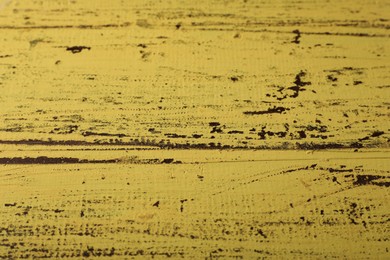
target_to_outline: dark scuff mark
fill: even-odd
[[[362,141],[370,140],[370,138],[371,137],[367,136],[359,139],[357,140]]]
[[[92,47],[84,46],[70,46],[72,47],[67,47],[66,50],[72,52],[74,54],[79,53],[84,50],[90,50],[91,48]]]
[[[294,82],[297,87],[302,87],[307,85],[311,85],[311,82],[306,82],[302,80],[302,76],[303,78],[306,74],[306,72],[302,71],[301,71],[295,76],[295,80]]]
[[[138,44],[137,47],[143,48],[147,48],[147,45],[142,43],[140,44]]]
[[[291,31],[295,34],[294,41],[293,39],[292,43],[299,44],[300,42],[301,34],[299,30],[297,29],[293,31]]]
[[[184,210],[184,203],[188,201],[188,199],[181,199],[180,202],[181,203],[180,208],[180,212],[183,212]]]
[[[382,131],[374,131],[371,136],[372,137],[378,137],[384,134],[386,132]]]
[[[333,75],[329,75],[328,74],[327,79],[332,82],[335,82],[339,79]]]
[[[377,186],[390,187],[390,181],[388,182],[373,182],[372,184]]]
[[[336,176],[333,176],[332,181],[340,185],[342,184],[338,181],[338,180]]]
[[[239,79],[239,77],[235,76],[233,76],[229,78],[232,82],[237,82]]]
[[[98,163],[117,163],[118,161],[117,159],[99,160],[88,160],[75,158],[63,157],[51,157],[41,156],[39,157],[34,157],[36,158],[28,157],[24,157],[0,158],[0,164],[77,164]]]
[[[118,24],[109,24],[93,25],[89,24],[75,25],[39,25],[33,26],[35,25],[22,26],[18,26],[6,25],[0,26],[0,29],[18,29],[22,30],[29,29],[39,29],[37,30],[46,29],[93,29],[114,28],[128,27],[132,24],[128,22],[124,22],[126,23]]]
[[[159,131],[154,128],[149,128],[148,131],[149,132],[153,134],[158,134],[162,132],[160,131]]]
[[[260,229],[257,230],[258,233],[256,233],[266,239],[267,237],[267,235]]]
[[[375,131],[370,135],[366,136],[357,140],[362,141],[370,140],[371,137],[374,137],[372,138],[383,136],[381,135],[386,134],[384,133],[386,132],[377,130]]]
[[[306,72],[302,71],[301,71],[295,76],[294,81],[293,80],[294,85],[289,87],[278,86],[278,89],[275,91],[278,93],[273,94],[272,97],[276,98],[279,101],[281,101],[288,98],[296,98],[299,96],[299,92],[306,91],[305,85],[306,86],[312,85],[310,81],[304,81],[302,78],[306,76]],[[272,96],[270,95],[272,94],[267,94],[267,96]],[[315,93],[315,92],[316,91],[312,92]]]
[[[301,139],[303,139],[307,137],[306,133],[304,132],[306,131],[301,130],[303,131],[298,131],[299,137]]]
[[[218,122],[210,122],[209,125],[211,127],[220,126],[220,123]]]
[[[312,143],[308,143],[304,142],[306,143],[296,143],[296,147],[297,149],[308,150],[312,150],[331,149],[337,149],[346,148],[348,147],[343,144],[337,143],[326,143],[322,144],[320,143],[316,143],[310,142]]]
[[[163,135],[167,136],[169,138],[187,138],[187,136],[185,135],[179,135],[175,133],[167,133]]]
[[[89,131],[86,131],[81,134],[85,137],[90,136],[100,136],[113,137],[117,137],[122,138],[127,136],[127,135],[119,133],[119,134],[102,133],[98,133]]]
[[[237,130],[231,130],[233,131],[228,131],[228,134],[242,134],[245,132]]]
[[[222,134],[223,132],[222,127],[224,126],[220,126],[218,122],[218,125],[212,126],[212,131],[211,129],[210,133],[217,133]],[[211,127],[211,122],[210,125]]]
[[[186,143],[184,144],[167,142],[163,139],[158,142],[152,142],[148,140],[130,139],[129,141],[125,141],[117,139],[111,142],[103,140],[86,141],[78,140],[61,140],[57,141],[51,140],[25,139],[21,140],[0,140],[0,144],[23,145],[31,145],[33,146],[37,145],[58,146],[85,146],[87,150],[91,149],[96,146],[101,147],[105,146],[107,147],[122,146],[116,149],[148,150],[153,149],[187,149],[210,150],[252,149],[260,150],[267,149],[275,150],[286,149],[291,149],[308,150],[319,149],[317,150],[326,149],[355,148],[364,148],[363,144],[359,142],[345,143],[338,143],[334,142],[324,143],[314,143],[310,142],[297,143],[292,143],[287,148],[285,144],[250,146],[224,145],[221,144],[217,145],[214,143],[210,144],[204,143],[192,143],[194,144]],[[284,135],[285,132],[280,132],[280,135]]]
[[[148,57],[153,53],[149,52],[146,52],[142,50],[140,51],[141,57],[141,59],[145,61],[149,58]]]
[[[353,169],[339,169],[331,168],[327,168],[327,169],[330,173],[339,172],[337,173],[344,172],[353,172]]]
[[[170,164],[174,162],[174,159],[172,158],[168,158],[164,159],[160,162],[163,164]]]
[[[69,134],[73,133],[78,130],[78,125],[65,125],[65,126],[61,128],[57,127],[50,131],[50,133],[55,134]]]
[[[389,187],[390,186],[390,182],[374,182],[374,181],[382,179],[386,179],[386,177],[385,176],[375,175],[357,175],[354,184],[355,185],[361,186],[362,185],[367,185],[371,184],[373,185]]]
[[[286,136],[288,132],[287,128],[286,131],[272,132],[274,131],[265,131],[266,127],[262,127],[261,131],[260,131],[257,133],[260,138],[260,140],[262,140],[266,139],[266,136],[271,136],[269,137],[276,136],[282,138],[286,137]]]
[[[243,112],[243,114],[248,115],[260,115],[267,114],[278,113],[280,114],[291,109],[288,108],[280,107],[273,106],[275,107],[271,108],[270,108],[264,111],[247,111]]]
[[[306,130],[309,131],[316,131],[322,133],[324,133],[328,131],[327,126],[325,125],[318,125],[312,126],[314,125],[308,125],[307,127],[306,125]]]

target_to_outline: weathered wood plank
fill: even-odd
[[[385,0],[372,5],[362,1],[325,4],[314,1],[297,4],[249,1],[222,2],[211,7],[204,2],[195,5],[186,2],[174,4],[135,2],[126,4],[121,1],[88,3],[84,1],[53,1],[49,3],[36,1],[26,2],[10,2],[0,19],[2,34],[6,36],[0,43],[2,67],[2,140],[36,139],[41,140],[86,140],[90,142],[148,144],[208,147],[217,146],[264,148],[280,147],[289,148],[309,147],[314,143],[351,147],[372,146],[388,147],[389,112],[388,21],[386,17],[388,6]],[[316,9],[328,10],[323,13]]]
[[[163,257],[184,258],[365,258],[386,259],[390,257],[388,243],[390,205],[389,122],[389,1],[336,0],[292,1],[205,1],[126,1],[80,0],[26,1],[0,1],[0,173],[0,259],[36,258],[84,258],[88,257],[139,258]]]

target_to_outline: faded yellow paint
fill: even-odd
[[[110,1],[64,0],[42,1],[0,1],[0,258],[73,257],[149,258],[153,257],[194,258],[310,258],[389,259],[389,129],[389,1],[253,1],[178,1]]]

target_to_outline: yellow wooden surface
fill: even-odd
[[[0,4],[0,259],[41,258],[186,258],[313,259],[334,258],[357,259],[389,259],[390,199],[389,36],[390,2],[386,0],[308,1],[234,0],[216,1],[30,0],[2,0]]]

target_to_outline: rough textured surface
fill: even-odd
[[[389,10],[387,1],[378,1],[374,4],[354,0],[342,2],[305,1],[298,3],[263,1],[241,1],[201,2],[175,1],[171,4],[154,1],[108,1],[49,1],[14,1],[1,11],[0,26],[2,37],[0,44],[2,140],[22,140],[35,139],[43,141],[80,140],[96,143],[125,143],[177,147],[212,147],[216,146],[268,148],[298,148],[319,144],[329,144],[341,147],[382,146],[388,147],[389,139],[389,23],[386,17]]]
[[[273,1],[269,0],[181,1],[60,0],[44,1],[0,0],[0,162],[0,259],[71,257],[76,258],[99,257],[130,258],[134,257],[255,258],[389,258],[390,181],[389,148],[390,138],[389,19],[390,1],[319,1]]]
[[[390,183],[389,154],[385,151],[363,151],[359,152],[335,151],[320,151],[309,154],[303,151],[178,151],[170,150],[160,151],[130,150],[109,152],[96,150],[77,152],[79,156],[86,159],[109,154],[116,157],[125,154],[118,163],[94,164],[41,164],[3,165],[0,169],[0,242],[0,254],[1,258],[62,257],[115,257],[120,259],[133,256],[146,257],[159,256],[207,258],[222,257],[269,258],[323,258],[328,257],[357,258],[389,258],[389,232]],[[35,155],[30,150],[14,152],[10,147],[4,154]],[[58,150],[51,155],[77,153]],[[46,151],[38,147],[35,153]]]

